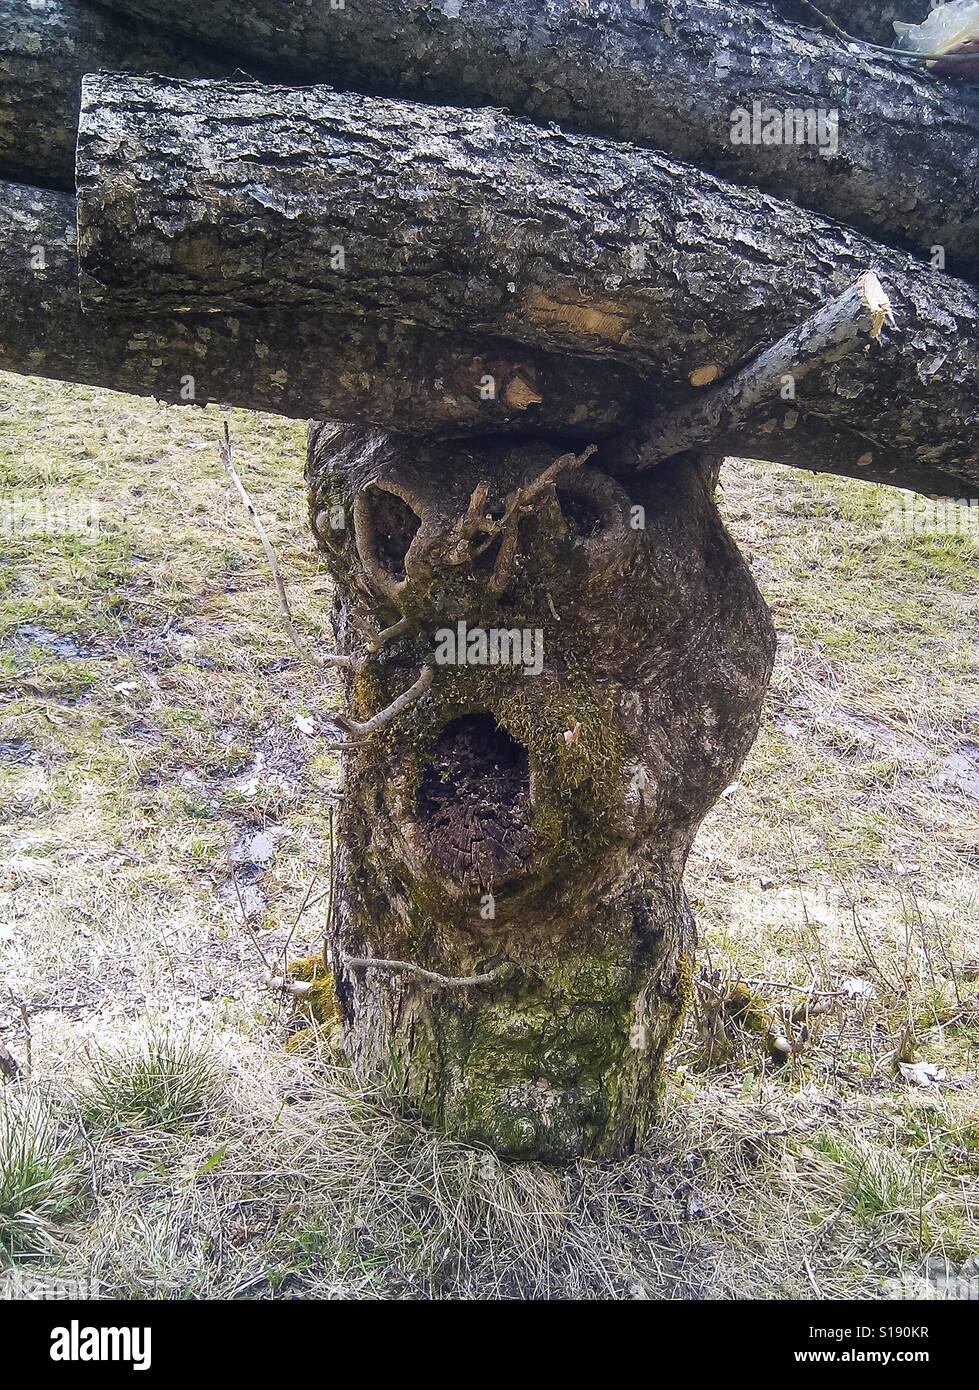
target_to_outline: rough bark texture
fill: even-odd
[[[100,309],[83,314],[78,303],[74,200],[62,193],[0,183],[0,370],[81,382],[188,405],[186,376],[194,376],[194,405],[213,401],[305,419],[311,405],[337,419],[359,421],[403,432],[433,435],[512,432],[579,440],[597,438],[629,426],[641,410],[650,410],[650,391],[630,373],[614,365],[519,351],[512,344],[426,333],[406,325],[305,315],[129,317]],[[777,397],[732,429],[721,421],[713,449],[952,496],[974,495],[972,487],[961,479],[907,464],[894,472],[866,435],[834,428]],[[489,375],[497,382],[497,397],[483,400],[478,385]],[[43,266],[31,267],[38,249],[43,251]]]
[[[213,401],[305,419],[312,409],[401,431],[430,433],[505,430],[591,438],[628,423],[648,393],[629,372],[610,364],[573,361],[465,335],[434,335],[403,325],[325,317],[318,313],[273,312],[242,317],[219,315],[144,317],[99,309],[82,314],[78,297],[74,198],[62,193],[0,182],[0,369],[85,383],[186,404]],[[485,381],[495,381],[495,396],[486,397]],[[194,398],[187,398],[187,377],[193,377]]]
[[[160,72],[185,77],[229,75],[236,60],[210,59],[201,52],[201,44],[76,0],[4,0],[0,13],[0,177],[74,190],[74,157],[82,77],[85,73],[108,69],[135,72]]]
[[[341,875],[331,952],[348,1053],[364,1079],[380,1075],[435,1125],[506,1154],[564,1160],[582,1153],[620,1155],[644,1140],[654,1116],[664,1057],[688,993],[694,930],[680,881],[693,836],[705,812],[736,773],[754,737],[775,646],[766,608],[713,506],[713,470],[686,457],[632,482],[629,494],[604,469],[629,470],[612,443],[584,468],[560,474],[486,551],[474,518],[501,515],[509,490],[540,475],[560,451],[545,444],[431,445],[330,426],[312,428],[308,469],[312,527],[338,589],[333,618],[340,651],[364,652],[366,634],[405,618],[407,626],[348,681],[349,712],[362,721],[408,687],[460,621],[484,631],[540,632],[542,671],[530,676],[520,664],[437,664],[429,694],[374,738],[348,752],[338,833]],[[423,983],[412,973],[349,966],[351,957],[403,961],[444,976],[466,977],[505,967],[493,982],[460,990]],[[470,504],[480,483],[487,485],[482,508]]]
[[[966,284],[767,195],[737,188],[660,155],[494,116],[352,97],[320,88],[301,90],[104,77],[86,78],[79,141],[79,239],[85,298],[143,310],[319,304],[336,312],[381,313],[445,330],[474,329],[545,347],[645,364],[664,406],[682,400],[694,383],[725,375],[777,339],[868,269],[878,271],[899,325],[879,352],[851,355],[833,371],[807,379],[799,408],[866,437],[885,472],[932,471],[971,483],[979,476],[975,433],[979,415],[979,294]]]
[[[830,36],[791,24],[764,5],[727,3],[723,0],[652,0],[638,8],[629,0],[582,5],[576,0],[529,6],[525,0],[467,0],[455,17],[411,0],[351,0],[343,10],[331,9],[329,2],[283,4],[281,0],[227,0],[176,9],[166,0],[117,0],[122,7],[301,75],[343,87],[464,104],[493,104],[536,120],[652,146],[738,182],[755,185],[929,258],[933,245],[944,245],[951,274],[979,277],[979,88],[937,78],[906,62],[847,47]],[[780,111],[839,111],[838,151],[831,156],[815,142],[733,143],[731,113],[755,104]],[[905,11],[928,10],[911,0]],[[895,9],[877,4],[856,10]]]

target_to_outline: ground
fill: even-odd
[[[284,633],[263,556],[217,459],[224,411],[169,407],[105,392],[0,375],[0,1045],[0,1067],[19,1074],[0,1091],[0,1280],[85,1279],[92,1294],[111,1297],[894,1297],[978,1286],[979,1221],[979,532],[909,535],[895,524],[894,491],[742,461],[725,465],[721,507],[774,613],[781,647],[762,731],[745,770],[701,828],[686,879],[702,933],[695,1007],[675,1050],[660,1138],[632,1161],[555,1172],[433,1138],[375,1096],[354,1093],[330,1044],[265,977],[319,949],[329,902],[330,824],[338,770],[318,721],[337,704],[337,685],[300,661]],[[236,462],[272,535],[303,632],[326,633],[328,589],[305,530],[302,424],[229,411]]]

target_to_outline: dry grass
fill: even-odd
[[[317,948],[337,763],[295,719],[334,706],[337,689],[295,662],[257,546],[217,461],[221,412],[190,412],[78,388],[0,377],[0,501],[78,504],[101,523],[86,534],[4,535],[0,573],[0,1036],[28,1078],[1,1095],[30,1161],[0,1156],[0,1254],[124,1297],[896,1297],[936,1259],[966,1272],[979,1251],[979,884],[979,800],[969,778],[979,744],[976,540],[899,536],[881,527],[884,490],[744,463],[726,468],[722,504],[774,612],[782,643],[765,726],[742,776],[703,826],[687,877],[703,940],[698,1006],[677,1049],[662,1130],[653,1148],[627,1163],[550,1171],[436,1139],[351,1087],[328,1054],[286,1052],[292,1021],[262,986],[262,961]],[[324,632],[328,594],[304,532],[301,425],[233,413],[236,457],[273,537],[303,631]],[[899,1063],[945,1070],[936,1087],[913,1086]]]

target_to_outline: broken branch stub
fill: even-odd
[[[885,325],[893,330],[897,327],[889,300],[877,276],[869,270],[843,294],[816,313],[724,383],[664,418],[654,418],[642,427],[644,440],[639,457],[639,470],[651,467],[665,459],[709,443],[714,450],[724,447],[724,439],[751,418],[757,408],[780,398],[788,404],[799,399],[799,387],[812,371],[878,341]],[[859,454],[867,453],[865,440]]]

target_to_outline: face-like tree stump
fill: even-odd
[[[695,931],[680,880],[701,818],[734,776],[754,740],[775,646],[767,610],[713,503],[716,465],[686,457],[623,484],[638,441],[623,438],[583,463],[550,441],[427,442],[330,425],[311,428],[308,471],[312,528],[337,588],[333,617],[338,652],[363,659],[346,677],[349,718],[363,725],[433,669],[423,697],[346,749],[344,796],[337,826],[339,883],[330,946],[348,1057],[361,1079],[385,1082],[434,1126],[507,1155],[563,1161],[582,1154],[621,1155],[641,1144],[655,1118],[664,1062],[689,993]]]

